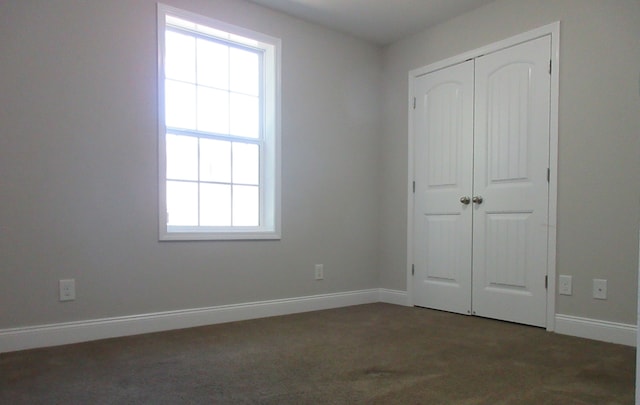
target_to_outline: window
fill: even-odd
[[[279,90],[279,40],[265,35],[163,5],[158,5],[159,83],[160,240],[271,239],[279,239]]]

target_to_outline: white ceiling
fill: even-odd
[[[434,25],[462,14],[489,3],[494,0],[250,0],[255,3],[355,36],[380,45],[385,45]]]

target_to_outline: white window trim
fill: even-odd
[[[160,241],[229,240],[279,240],[281,236],[281,169],[280,160],[281,146],[280,142],[281,122],[280,110],[281,56],[281,40],[261,33],[158,3],[157,11],[158,75],[158,159],[159,198],[158,211]],[[259,42],[259,47],[264,49],[264,100],[264,140],[261,161],[260,183],[261,191],[261,227],[172,227],[170,232],[166,218],[166,132],[164,112],[164,51],[166,18],[169,15],[229,33],[232,40],[254,47]],[[256,39],[252,43],[240,39]]]

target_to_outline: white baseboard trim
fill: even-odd
[[[408,295],[406,291],[383,289],[381,288],[379,291],[379,301],[385,303],[393,304],[397,305],[408,306]]]
[[[561,334],[620,344],[631,346],[636,346],[637,325],[619,323],[579,317],[567,315],[556,314],[555,319],[555,332]]]
[[[43,347],[55,346],[101,339],[155,332],[275,316],[342,307],[379,302],[381,294],[379,288],[338,293],[317,295],[230,305],[118,317],[15,328],[0,330],[0,353]]]
[[[406,291],[383,289],[369,289],[346,292],[220,306],[108,318],[6,329],[0,330],[0,353],[75,343],[101,339],[155,332],[290,314],[379,302],[408,306],[408,295]],[[555,333],[632,346],[636,346],[637,329],[635,325],[557,314],[555,318]]]

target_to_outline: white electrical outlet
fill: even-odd
[[[70,301],[75,300],[76,296],[75,287],[75,279],[63,279],[59,281],[59,301]]]
[[[323,264],[316,264],[315,267],[315,280],[323,280],[324,276],[323,271]]]
[[[558,290],[560,295],[572,295],[572,276],[568,275],[560,275],[559,278],[559,286]]]
[[[603,279],[593,279],[593,298],[598,299],[603,299],[603,300],[607,299],[607,280]]]

